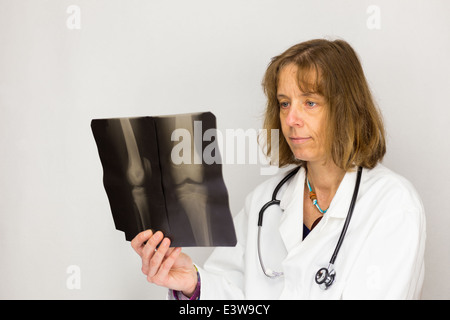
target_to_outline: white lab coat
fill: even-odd
[[[198,266],[201,279],[201,299],[420,299],[424,273],[425,227],[425,217],[422,203],[416,191],[408,181],[381,165],[371,170],[363,169],[359,193],[349,227],[335,263],[336,276],[334,284],[326,291],[320,289],[313,279],[319,269],[327,266],[334,250],[346,217],[356,181],[356,170],[346,173],[324,217],[302,242],[303,224],[303,199],[305,172],[303,168],[281,189],[277,198],[281,200],[280,206],[272,206],[265,211],[261,237],[262,256],[266,268],[284,272],[284,276],[277,279],[270,279],[263,274],[257,255],[257,225],[259,209],[270,199],[274,189],[284,175],[276,175],[257,187],[246,199],[245,207],[234,219],[238,242],[235,247],[220,247],[215,249],[203,268]]]

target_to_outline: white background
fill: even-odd
[[[383,164],[409,179],[416,187],[424,202],[427,220],[426,272],[423,299],[450,299],[450,257],[448,228],[450,224],[450,113],[449,102],[450,80],[450,2],[445,0],[360,1],[340,0],[303,1],[271,0],[187,0],[121,0],[0,0],[0,299],[165,299],[166,290],[148,284],[140,269],[140,261],[120,232],[115,230],[102,180],[102,169],[89,125],[92,118],[168,114],[210,110],[217,116],[219,129],[260,128],[265,101],[260,82],[270,59],[296,43],[314,38],[344,38],[358,51],[374,95],[383,113],[388,133],[388,152]],[[260,175],[258,165],[224,165],[223,170],[234,215],[241,209],[245,197],[255,185],[268,178]],[[184,250],[200,265],[210,253],[211,248],[192,248]],[[79,21],[75,19],[75,11],[67,10],[72,4],[79,9]],[[78,277],[80,288],[70,286],[73,275]]]

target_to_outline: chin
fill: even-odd
[[[315,148],[311,148],[295,146],[290,145],[291,150],[293,153],[295,158],[298,160],[306,162],[310,162],[323,160],[325,157],[325,152],[321,150],[320,151]]]
[[[311,156],[310,152],[306,152],[308,151],[304,149],[306,148],[300,148],[296,146],[290,146],[290,148],[295,158],[302,161],[307,161],[309,160]]]
[[[314,155],[303,153],[298,152],[294,152],[294,155],[295,159],[300,161],[307,162],[314,161],[318,159],[319,158],[314,156]]]

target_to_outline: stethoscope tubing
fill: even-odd
[[[329,264],[334,265],[336,259],[339,251],[341,247],[351,219],[354,210],[354,206],[355,206],[358,193],[360,184],[362,169],[362,167],[359,167],[358,170],[357,177],[353,194],[346,219],[335,249],[331,258]]]
[[[359,189],[362,172],[362,167],[358,167],[357,177],[354,190],[348,212],[340,235],[334,251],[327,268],[321,268],[316,274],[316,283],[318,283],[320,287],[325,290],[334,283],[336,273],[334,269],[334,264],[346,234],[354,209]],[[262,258],[260,245],[261,229],[263,221],[263,216],[266,209],[273,205],[279,205],[281,201],[276,199],[277,194],[283,185],[298,172],[301,166],[299,166],[287,174],[276,186],[272,195],[272,199],[265,204],[263,206],[260,210],[258,218],[258,224],[257,247],[259,261],[265,275],[270,278],[276,278],[284,274],[283,273],[274,271],[268,272],[265,268]],[[323,278],[319,282],[317,278]]]
[[[298,172],[301,167],[302,166],[298,166],[298,167],[294,169],[285,176],[278,184],[275,188],[270,201],[263,205],[263,206],[260,210],[258,220],[258,227],[262,226],[263,220],[263,215],[266,209],[272,205],[276,205],[280,204],[280,200],[277,200],[276,197],[281,187],[293,176]]]

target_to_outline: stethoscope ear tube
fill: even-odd
[[[261,209],[259,213],[258,220],[258,227],[262,226],[263,218],[264,213],[266,209],[272,205],[279,205],[281,200],[277,200],[276,197],[281,187],[293,176],[298,172],[301,167],[302,166],[299,166],[293,170],[286,175],[278,184],[275,188],[272,195],[272,199],[264,205]]]
[[[279,204],[280,202],[280,200],[273,199],[265,204],[261,209],[259,213],[258,222],[258,227],[261,227],[263,222],[263,215],[266,209],[272,205]]]
[[[279,205],[281,200],[277,200],[276,197],[281,187],[292,177],[298,172],[301,166],[299,166],[293,170],[286,175],[278,184],[275,188],[272,195],[272,199],[268,202],[260,209],[258,217],[258,229],[257,250],[258,256],[261,267],[265,275],[270,278],[278,278],[284,274],[281,272],[271,271],[265,269],[262,257],[260,245],[261,228],[263,223],[263,217],[265,210],[269,207],[273,205]]]
[[[330,265],[334,265],[337,256],[340,249],[349,225],[353,212],[357,197],[359,189],[362,172],[362,167],[359,167],[358,170],[353,195],[351,201],[346,219],[337,244],[333,254],[330,260]]]
[[[263,271],[266,276],[273,279],[283,276],[283,272],[278,272],[266,269],[262,260],[262,256],[261,251],[260,242],[261,226],[258,226],[258,243],[257,241],[258,246],[257,247],[259,260],[261,267]]]

